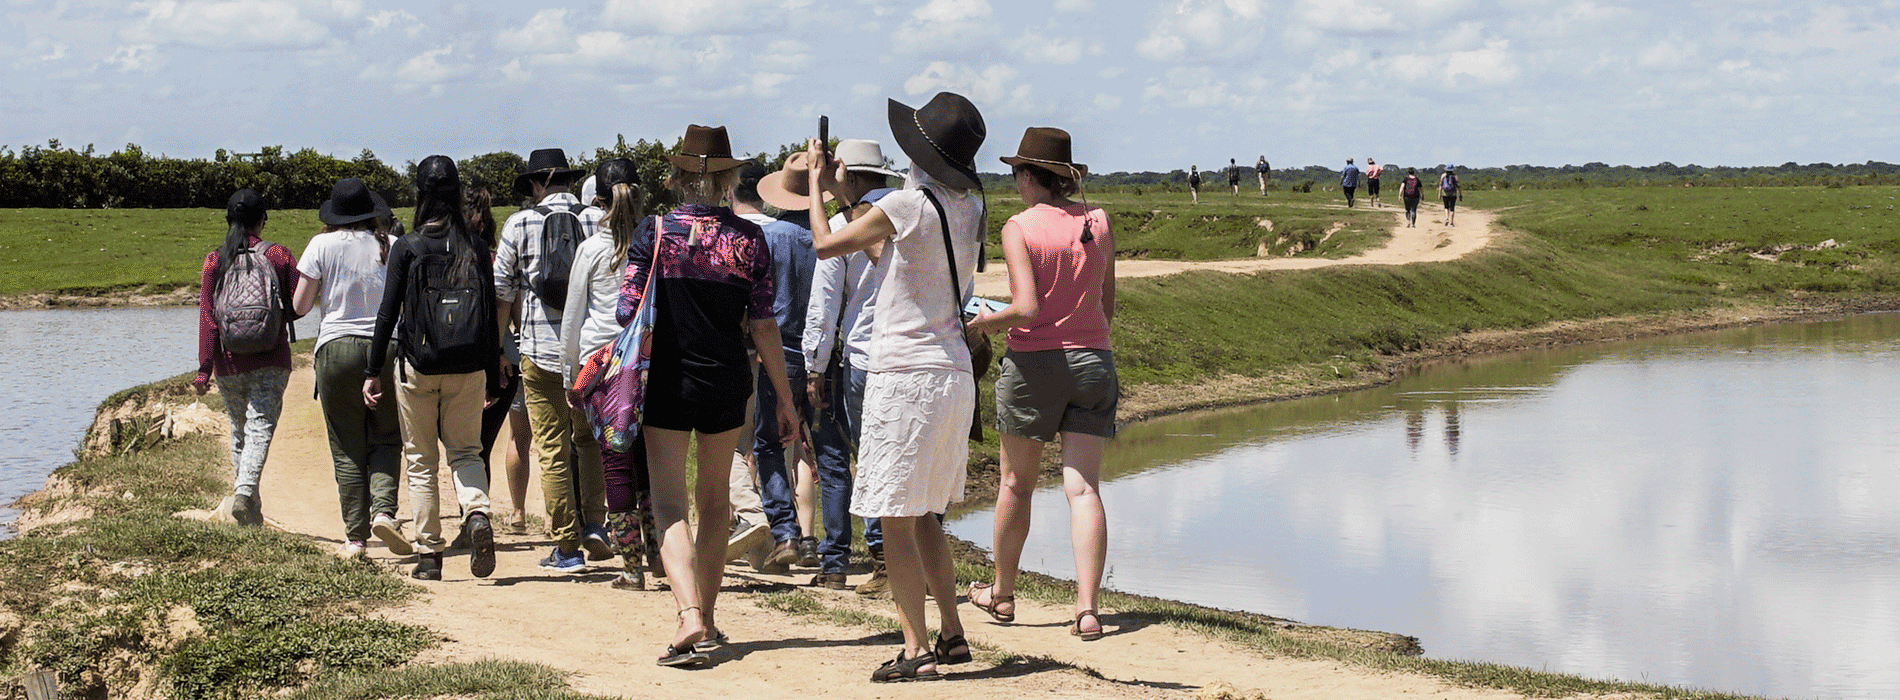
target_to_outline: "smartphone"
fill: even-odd
[[[828,163],[831,157],[830,146],[828,136],[828,116],[821,115],[819,119],[819,139],[821,143],[821,151]]]

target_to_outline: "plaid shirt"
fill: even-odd
[[[543,369],[556,372],[561,365],[562,349],[560,334],[564,300],[552,300],[552,306],[540,299],[529,283],[529,276],[536,270],[540,253],[541,233],[545,217],[531,208],[517,212],[509,217],[501,229],[499,246],[495,257],[494,284],[498,298],[505,303],[517,302],[520,309],[519,347],[521,355]],[[604,213],[600,208],[589,207],[579,213],[585,234],[591,237],[597,229]],[[536,206],[575,208],[581,205],[573,194],[558,193],[541,200]]]

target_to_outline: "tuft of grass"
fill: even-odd
[[[380,700],[386,698],[460,698],[470,700],[595,700],[602,697],[572,692],[567,685],[569,674],[543,665],[504,660],[485,660],[469,663],[417,666],[370,673],[345,673],[331,675],[285,696],[285,700]]]

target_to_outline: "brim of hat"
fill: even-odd
[[[353,215],[338,215],[333,210],[333,200],[327,200],[320,205],[317,217],[322,224],[334,226],[345,225],[374,219],[380,216],[391,215],[391,211],[382,197],[371,189],[370,196],[374,206],[371,211],[363,214]]]
[[[848,172],[861,172],[879,174],[889,177],[904,178],[905,174],[881,166],[859,165],[848,165],[843,168]]]
[[[665,154],[665,158],[675,166],[687,172],[719,172],[732,169],[741,165],[744,161],[727,157],[704,157],[705,170],[700,170],[702,157],[685,155]]]
[[[757,186],[758,195],[766,203],[781,210],[794,211],[805,211],[810,209],[810,196],[795,194],[786,185],[788,171],[782,169],[762,177]],[[830,202],[833,198],[827,191],[823,196],[823,201]]]
[[[1004,163],[1013,167],[1020,166],[1031,166],[1040,168],[1060,176],[1075,179],[1086,177],[1089,168],[1084,164],[1074,163],[1062,164],[1044,162],[1016,156],[998,158]],[[1076,172],[1070,171],[1071,166]]]
[[[531,193],[530,186],[530,179],[544,177],[550,174],[555,175],[555,179],[564,184],[570,184],[588,172],[581,169],[548,169],[520,174],[514,181],[514,188],[517,193],[525,196]]]
[[[952,163],[936,148],[922,132],[916,121],[915,110],[893,99],[888,101],[888,121],[894,137],[901,149],[910,159],[913,166],[922,169],[934,179],[945,186],[966,190],[980,189],[980,180],[972,164]]]

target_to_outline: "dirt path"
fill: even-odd
[[[469,577],[466,556],[450,556],[442,582],[423,583],[428,593],[416,602],[390,612],[392,618],[429,625],[446,640],[419,660],[432,662],[503,658],[537,662],[570,671],[577,690],[608,695],[681,698],[770,697],[924,698],[1002,696],[1117,698],[1186,697],[1221,684],[1273,698],[1416,697],[1477,699],[1519,697],[1513,694],[1453,687],[1435,679],[1371,671],[1330,661],[1309,661],[1263,655],[1162,625],[1144,624],[1104,611],[1109,637],[1085,644],[1066,634],[1068,609],[1023,601],[1016,625],[999,626],[966,604],[962,609],[969,637],[980,649],[1001,652],[949,670],[950,684],[870,684],[870,671],[895,653],[896,637],[863,627],[834,624],[818,617],[790,614],[761,605],[768,594],[798,588],[827,604],[894,618],[889,602],[864,600],[851,593],[803,587],[811,570],[773,577],[729,567],[718,619],[735,643],[714,654],[715,665],[695,672],[661,668],[652,663],[674,627],[674,604],[668,591],[626,592],[610,588],[611,570],[603,567],[575,575],[550,574],[535,567],[551,545],[544,535],[500,536],[497,571],[488,580]],[[313,377],[307,368],[295,372],[262,484],[266,515],[275,525],[338,546],[340,525],[330,458],[317,404],[309,399]],[[1458,229],[1404,229],[1389,248],[1349,261],[1267,260],[1215,264],[1238,271],[1341,263],[1390,264],[1404,260],[1449,259],[1482,245],[1490,219],[1475,211]],[[378,544],[370,550],[375,562],[406,572],[408,560],[390,556]],[[1127,274],[1167,274],[1160,266],[1126,265]],[[541,514],[538,485],[530,484],[529,513]],[[492,493],[505,494],[498,463]],[[1017,658],[998,666],[985,658]],[[459,522],[446,517],[445,531]]]
[[[1384,247],[1345,259],[1303,258],[1250,258],[1212,261],[1116,260],[1117,278],[1160,276],[1191,270],[1210,270],[1237,273],[1248,273],[1266,270],[1291,270],[1350,264],[1389,265],[1456,260],[1485,246],[1492,238],[1493,212],[1472,209],[1459,212],[1457,227],[1445,226],[1443,209],[1433,206],[1421,206],[1417,228],[1404,228],[1402,208],[1388,208],[1398,221],[1391,241]],[[995,299],[1009,296],[1007,272],[1002,265],[995,265],[976,277],[976,295]]]

